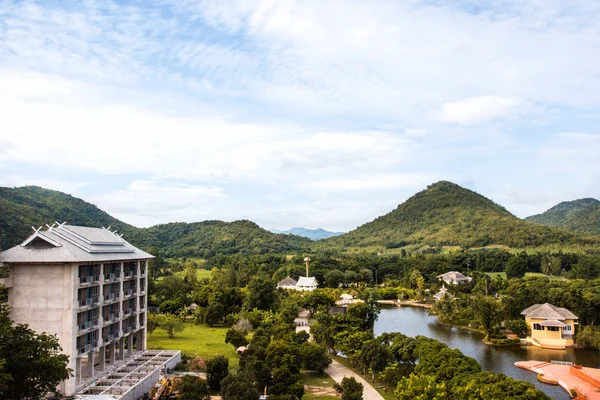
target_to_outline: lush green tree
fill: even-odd
[[[183,332],[185,328],[184,324],[181,319],[171,315],[162,315],[160,319],[159,327],[168,334],[168,338],[174,338],[177,333]]]
[[[452,385],[451,394],[451,398],[462,399],[470,399],[493,400],[499,399],[514,400],[526,399],[537,400],[546,400],[550,398],[536,388],[533,384],[512,379],[501,374],[496,374],[489,372],[479,372],[481,373],[459,376]]]
[[[529,266],[527,254],[522,253],[517,256],[512,257],[508,262],[506,266],[506,270],[505,271],[508,279],[517,278],[522,278],[527,271]]]
[[[307,370],[311,370],[323,373],[326,368],[332,363],[332,359],[328,355],[325,347],[319,345],[311,342],[304,342],[301,346],[300,351],[302,362],[303,368]]]
[[[309,293],[304,299],[304,307],[307,309],[313,314],[320,308],[326,309],[328,310],[331,306],[335,305],[336,297],[332,294],[334,293],[324,290],[317,289]]]
[[[184,375],[180,384],[179,389],[180,394],[178,398],[180,400],[210,400],[209,388],[207,382],[199,377],[190,375]]]
[[[359,355],[359,363],[363,372],[363,373],[370,372],[372,376],[372,381],[375,381],[375,375],[383,371],[386,367],[391,359],[391,355],[389,349],[377,339],[372,339],[364,344]]]
[[[435,376],[425,374],[421,375],[411,374],[409,377],[405,377],[399,381],[396,389],[394,393],[397,398],[401,400],[444,400],[447,398],[446,391],[445,382],[438,382]]]
[[[248,285],[248,290],[244,305],[246,310],[250,310],[255,308],[259,310],[271,310],[274,306],[277,298],[276,287],[276,283],[270,278],[264,275],[259,276],[254,276],[250,281]]]
[[[231,343],[235,349],[241,346],[245,346],[249,343],[246,337],[246,332],[238,330],[232,328],[227,331],[225,337],[225,343]]]
[[[344,283],[347,285],[356,284],[358,281],[358,275],[355,271],[351,270],[346,270],[344,273]]]
[[[358,277],[359,281],[363,282],[368,284],[369,283],[373,281],[373,272],[367,268],[363,268],[358,271]]]
[[[337,392],[342,394],[342,400],[363,400],[363,386],[359,381],[358,383],[354,377],[344,377],[340,384],[334,384],[334,387]]]
[[[343,272],[339,270],[333,270],[326,272],[324,275],[325,283],[328,287],[333,288],[339,288],[341,284],[345,283],[344,282],[345,276]]]
[[[506,322],[506,326],[511,332],[520,337],[525,336],[528,330],[528,327],[524,319],[517,319],[513,320],[510,320]]]
[[[356,303],[349,306],[347,310],[348,315],[361,321],[361,329],[368,331],[372,331],[381,309],[380,305],[373,297],[369,297],[366,302],[360,303]]]
[[[209,326],[212,326],[220,322],[224,319],[225,315],[225,307],[221,303],[215,302],[211,302],[206,308],[204,316],[205,323]]]
[[[220,386],[221,382],[228,374],[229,361],[225,356],[221,355],[216,355],[216,356],[207,361],[206,367],[207,381],[209,387],[213,390],[220,390]]]
[[[159,308],[161,313],[175,315],[177,315],[184,309],[185,305],[184,303],[178,300],[171,300],[167,299],[160,303]]]
[[[48,393],[58,395],[57,385],[72,374],[68,366],[68,356],[61,353],[61,349],[56,336],[43,333],[37,333],[24,324],[18,324],[13,326],[9,316],[9,308],[4,304],[0,304],[0,397],[9,400],[38,400]]]
[[[373,335],[371,332],[358,329],[351,330],[347,329],[337,334],[335,338],[336,349],[346,354],[353,366],[356,366],[358,361],[358,357],[365,343],[373,339]]]
[[[185,265],[183,272],[183,281],[188,284],[192,286],[192,287],[196,285],[198,281],[197,274],[197,270],[195,265],[191,262],[187,262]]]
[[[592,326],[585,326],[580,330],[576,336],[576,343],[583,348],[600,350],[600,328]]]
[[[152,313],[148,313],[147,316],[147,323],[146,325],[147,333],[151,335],[160,325],[160,320],[161,318],[159,314]]]
[[[258,399],[259,395],[259,392],[256,388],[252,380],[246,372],[242,370],[238,370],[238,372],[226,376],[221,383],[221,390],[220,392],[223,400],[243,400]]]
[[[592,279],[597,278],[600,274],[600,263],[598,263],[598,259],[587,256],[582,256],[576,264],[572,268],[569,275],[573,278],[586,279]]]

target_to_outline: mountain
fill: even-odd
[[[290,234],[308,238],[314,240],[318,240],[336,236],[343,234],[345,232],[333,232],[325,230],[321,228],[313,229],[304,228],[300,227],[296,227],[291,229],[283,231],[274,229],[271,229],[270,231],[277,234]]]
[[[562,202],[541,214],[531,216],[524,219],[527,221],[552,227],[557,227],[594,235],[600,235],[600,201],[593,198],[586,198],[577,200]]]
[[[99,227],[100,226],[111,227],[122,233],[130,233],[137,228],[120,221],[94,206],[82,200],[58,191],[46,189],[34,186],[11,188],[0,187],[0,245],[3,250],[20,243],[32,233],[31,227],[39,228],[45,224],[51,224],[55,221],[61,223],[66,221],[70,224]]]
[[[138,228],[120,221],[93,205],[65,193],[33,186],[14,188],[0,188],[0,243],[2,249],[7,249],[20,243],[32,233],[32,225],[36,228],[55,221],[62,222],[66,221],[70,224],[98,227],[103,226],[113,228],[124,234],[124,238],[134,245],[146,250],[152,246],[157,246],[165,257],[179,256],[190,257],[209,257],[216,254],[235,254],[280,253],[305,251],[312,242],[308,239],[290,235],[277,235],[268,231],[249,221],[236,221],[232,222],[210,221],[191,223],[172,223],[159,225],[148,228]]]
[[[477,193],[446,181],[441,181],[429,186],[424,190],[414,195],[391,212],[340,236],[326,239],[326,245],[348,247],[383,246],[389,248],[401,247],[410,244],[461,246],[465,248],[493,245],[504,245],[518,248],[533,247],[545,244],[600,244],[600,240],[586,235],[580,235],[565,231],[534,224],[521,220],[496,203]]]

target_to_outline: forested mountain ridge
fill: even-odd
[[[61,223],[66,221],[70,224],[97,227],[110,226],[122,233],[128,234],[138,229],[115,218],[93,205],[73,196],[57,191],[34,186],[27,186],[23,187],[13,188],[0,187],[0,245],[2,249],[7,249],[21,242],[32,233],[32,225],[36,228],[56,221]]]
[[[534,247],[544,244],[600,244],[600,240],[586,235],[580,235],[523,221],[489,199],[477,193],[450,182],[440,181],[415,194],[391,212],[340,236],[326,239],[325,243],[330,246],[349,247],[382,246],[389,248],[401,247],[410,244],[424,244],[432,246],[448,245],[466,248],[493,245],[504,245],[517,248]]]
[[[289,253],[301,252],[308,250],[312,240],[298,236],[292,235],[277,234],[267,231],[251,221],[244,220],[230,222],[216,221],[207,221],[191,223],[173,223],[163,224],[139,230],[132,236],[130,241],[141,248],[158,247],[164,256],[171,257],[180,256],[209,258],[218,254],[225,255],[240,253],[244,254]]]
[[[564,228],[572,231],[586,233],[594,235],[600,235],[600,201],[593,198],[585,198],[572,201],[566,201],[560,203],[541,214],[535,215],[525,218],[525,220],[531,222],[552,227]]]
[[[37,228],[55,221],[94,227],[109,226],[124,234],[124,238],[134,245],[146,250],[153,246],[158,247],[163,256],[209,257],[218,254],[233,254],[237,253],[248,254],[282,253],[306,250],[312,241],[308,239],[292,235],[278,235],[270,232],[249,221],[235,221],[230,223],[219,221],[208,221],[193,223],[173,223],[158,225],[148,228],[138,228],[123,222],[85,201],[61,192],[33,186],[14,188],[0,188],[0,242],[3,249],[7,249],[20,243],[32,233],[32,226]]]

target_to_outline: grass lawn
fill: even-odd
[[[211,274],[211,271],[209,270],[202,269],[198,269],[196,270],[197,274],[197,278],[199,279],[206,278],[210,278]],[[160,281],[164,279],[164,276],[163,276],[156,278],[156,281]],[[174,273],[174,275],[183,275],[183,271],[179,271],[179,272]]]
[[[349,360],[347,358],[336,356],[332,357],[341,364],[345,366],[353,371],[357,374],[361,376],[374,387],[385,400],[398,400],[393,393],[393,389],[390,388],[386,391],[379,387],[385,386],[385,384],[377,381],[371,383],[371,375],[366,376],[361,374],[358,370],[352,367]]]
[[[314,371],[301,371],[300,379],[304,386],[319,387],[332,389],[335,382],[333,379],[326,374],[320,374]],[[338,400],[341,398],[336,396],[327,394],[326,396],[322,391],[313,392],[305,389],[305,394],[301,400],[331,400],[335,399]],[[332,390],[328,390],[327,393],[332,392]]]
[[[225,334],[229,327],[209,327],[205,325],[196,325],[192,323],[185,323],[185,329],[183,332],[176,334],[175,338],[169,339],[166,333],[160,329],[156,329],[152,335],[148,335],[147,344],[148,349],[181,350],[183,354],[192,357],[200,356],[207,359],[211,358],[218,354],[222,354],[229,359],[229,363],[230,369],[237,369],[239,364],[239,360],[232,345],[225,343]]]
[[[535,273],[527,272],[526,274],[525,272],[525,277],[546,277],[552,280],[558,279],[559,280],[567,280],[567,278],[565,278],[557,276],[551,276],[540,273]],[[505,272],[486,272],[486,275],[490,276],[493,280],[496,276],[500,276],[505,279],[507,278]]]

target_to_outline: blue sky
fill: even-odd
[[[7,1],[0,3],[0,186],[19,186],[32,184],[63,191],[87,200],[126,222],[141,226],[174,221],[250,219],[267,228],[315,227],[346,231],[389,211],[428,184],[445,179],[475,190],[501,204],[520,218],[543,211],[562,200],[600,196],[600,4],[597,0],[444,1],[335,0],[101,1]]]

